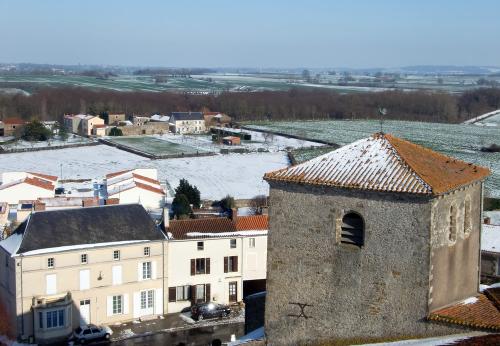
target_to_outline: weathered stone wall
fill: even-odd
[[[431,252],[431,265],[429,307],[431,311],[477,294],[479,283],[480,240],[481,218],[481,182],[464,188],[457,190],[433,200],[432,205]],[[452,237],[456,240],[450,240],[451,207],[454,206],[454,219],[456,236]],[[469,222],[465,216],[465,200],[470,201],[470,211]]]
[[[278,183],[272,182],[270,194],[268,253],[268,268],[266,307],[266,333],[270,345],[306,344],[320,340],[373,340],[379,338],[434,335],[448,333],[456,329],[424,322],[428,312],[431,204],[429,198],[400,194],[392,194]],[[365,220],[365,242],[362,248],[339,243],[342,216],[349,211],[357,211]],[[308,304],[302,312],[300,304]]]
[[[124,136],[137,135],[147,135],[160,134],[164,134],[169,132],[169,124],[162,122],[149,122],[145,124],[140,126],[133,125],[131,126],[118,126],[119,129],[121,129]]]

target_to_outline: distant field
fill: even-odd
[[[191,154],[195,154],[198,152],[209,152],[203,149],[181,144],[171,142],[157,138],[142,136],[129,136],[127,137],[113,137],[110,141],[142,151],[154,155],[168,155]]]
[[[247,91],[282,90],[288,90],[293,87],[306,88],[321,88],[335,90],[343,93],[360,92],[368,92],[390,90],[417,90],[422,89],[458,92],[478,87],[477,82],[480,76],[441,76],[405,75],[394,81],[374,84],[374,77],[361,75],[351,77],[355,80],[345,85],[341,82],[343,75],[321,74],[315,82],[306,82],[299,75],[289,74],[234,74],[212,73],[214,74],[193,75],[189,77],[167,77],[167,82],[155,83],[154,76],[140,75],[121,75],[104,79],[94,77],[75,75],[49,75],[45,76],[33,75],[0,75],[0,92],[12,92],[13,88],[19,88],[27,92],[31,92],[38,87],[53,86],[74,86],[121,91],[148,91],[152,92],[169,91],[174,91],[196,93],[219,93],[224,91],[237,92]],[[492,77],[500,82],[500,77]]]
[[[490,168],[493,173],[486,182],[486,195],[493,197],[500,197],[500,153],[486,153],[480,151],[481,147],[496,143],[500,145],[500,127],[494,125],[495,118],[488,121],[489,126],[413,122],[405,121],[383,121],[383,131],[401,137],[443,153],[466,161]],[[286,122],[263,122],[248,124],[246,125],[259,129],[267,129],[278,132],[301,136],[312,139],[318,139],[331,141],[340,145],[344,145],[368,136],[381,130],[379,121],[364,120],[356,121],[338,121],[308,121]],[[314,157],[315,152],[304,153],[310,158]],[[316,151],[319,156],[322,152]]]

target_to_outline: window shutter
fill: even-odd
[[[168,292],[168,301],[171,302],[176,302],[176,287],[169,287]]]
[[[195,269],[196,265],[195,263],[195,259],[191,259],[191,276],[195,275]]]
[[[159,288],[155,289],[155,294],[154,298],[155,302],[155,314],[159,315],[163,315],[163,289]]]
[[[138,281],[142,281],[142,264],[140,261],[138,264],[138,271],[137,273],[138,277]]]
[[[194,305],[196,302],[196,285],[192,285],[191,288],[191,297],[190,295],[191,303]]]
[[[113,312],[113,306],[112,308],[113,300],[112,296],[107,296],[107,317],[112,316]]]
[[[238,256],[234,256],[234,271],[237,272],[238,272]]]
[[[134,292],[133,295],[133,318],[137,318],[140,317],[140,292]]]
[[[151,276],[153,280],[157,279],[157,265],[156,261],[152,261],[152,265],[151,263],[152,269],[151,269],[152,271]]]
[[[224,257],[224,273],[228,273],[228,257]]]
[[[206,302],[210,302],[211,300],[211,286],[210,284],[206,284],[205,287],[205,300]]]
[[[123,297],[123,312],[124,314],[128,314],[129,312],[129,294],[124,294]]]
[[[120,265],[116,266],[113,266],[112,269],[112,284],[114,285],[118,285],[122,284],[122,266]]]
[[[206,258],[206,264],[205,262],[206,268],[206,274],[210,274],[210,258]]]

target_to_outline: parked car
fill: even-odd
[[[83,344],[89,343],[95,341],[105,340],[109,340],[113,332],[109,327],[105,326],[97,326],[92,324],[88,324],[90,325],[81,326],[75,329],[75,330],[70,338],[78,343]]]
[[[194,320],[200,321],[207,318],[227,317],[231,314],[231,310],[228,306],[210,302],[211,303],[202,303],[196,304],[191,307],[191,315]]]

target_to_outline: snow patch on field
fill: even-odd
[[[268,195],[269,186],[262,178],[264,173],[286,167],[289,164],[285,152],[218,155],[214,156],[158,160],[152,160],[104,145],[98,146],[63,149],[51,151],[4,154],[0,155],[0,162],[1,172],[10,171],[32,171],[59,176],[63,179],[88,179],[101,180],[107,173],[136,168],[154,168],[158,170],[160,183],[164,183],[166,179],[172,187],[176,187],[182,177],[199,188],[202,199],[218,200],[229,194],[237,198],[251,198],[257,195]],[[62,178],[60,172],[62,163]]]

